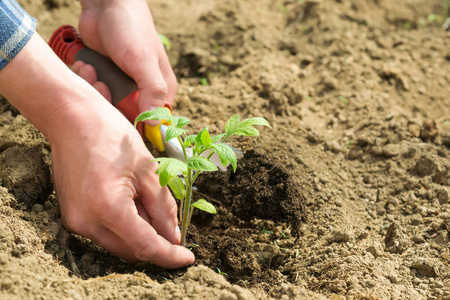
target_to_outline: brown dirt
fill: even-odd
[[[177,1],[150,1],[157,29],[172,41],[172,50],[167,51],[180,82],[174,111],[191,119],[193,132],[209,124],[211,133],[220,133],[230,115],[237,113],[244,117],[261,116],[268,119],[274,129],[263,129],[260,138],[235,138],[230,143],[247,153],[257,153],[253,160],[241,161],[254,171],[210,174],[213,184],[199,183],[199,196],[206,194],[217,204],[218,214],[213,216],[197,213],[188,238],[197,257],[196,265],[182,270],[168,271],[144,263],[128,265],[79,236],[70,234],[62,227],[54,193],[49,194],[39,180],[28,180],[31,172],[3,173],[0,191],[0,297],[10,299],[82,299],[86,298],[205,299],[450,299],[450,34],[433,21],[424,25],[420,19],[442,12],[442,0],[335,0],[277,1],[273,0]],[[40,133],[6,103],[0,105],[0,147],[3,171],[8,164],[35,172],[44,179],[51,163],[48,144]],[[76,25],[80,7],[76,1],[41,1],[19,0],[38,20],[38,30],[45,39],[61,24]],[[26,200],[7,184],[8,180],[36,185]],[[30,151],[29,159],[13,161],[7,153],[18,148],[24,153]],[[200,78],[209,78],[209,86],[201,86]]]

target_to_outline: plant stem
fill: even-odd
[[[188,227],[190,225],[194,209],[194,206],[192,206],[190,210],[190,214],[188,223]]]
[[[180,144],[182,148],[185,161],[186,163],[188,158],[187,157],[186,149],[183,142],[180,137],[179,135],[178,137],[177,137]]]
[[[183,218],[183,207],[185,198],[181,200],[180,199],[179,215],[179,221],[182,222]]]
[[[190,220],[189,213],[189,208],[191,200],[192,190],[192,179],[191,181],[192,171],[188,167],[186,179],[185,177],[186,193],[184,199],[180,203],[180,220],[182,227],[180,245],[185,246],[186,242],[186,238],[187,228],[189,224]],[[185,161],[186,163],[188,158],[187,156],[186,149],[183,142],[178,135],[178,140],[182,148]]]
[[[190,220],[189,215],[191,203],[192,189],[192,171],[189,167],[187,170],[186,187],[186,193],[183,206],[183,216],[182,220],[181,237],[180,245],[185,247],[186,243],[186,237],[187,229]]]

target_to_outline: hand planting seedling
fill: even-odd
[[[234,115],[227,121],[224,133],[210,137],[208,127],[200,131],[197,135],[186,135],[188,131],[182,127],[190,123],[189,119],[182,117],[172,116],[169,110],[164,108],[157,108],[154,110],[141,113],[134,122],[135,128],[139,121],[152,120],[164,120],[167,124],[166,139],[166,143],[175,137],[181,145],[184,157],[184,162],[174,158],[158,158],[151,160],[159,162],[159,166],[156,173],[159,175],[159,181],[162,187],[168,185],[176,198],[180,200],[179,217],[181,224],[181,245],[185,247],[187,229],[191,221],[192,213],[195,208],[211,213],[216,213],[215,207],[210,203],[204,199],[200,199],[192,203],[192,191],[193,185],[199,174],[203,171],[215,171],[219,169],[210,159],[215,152],[220,159],[221,164],[225,167],[230,163],[235,173],[237,165],[237,159],[234,150],[229,146],[223,143],[232,135],[249,136],[258,136],[259,132],[253,125],[270,126],[266,119],[258,117],[245,119],[241,121],[239,115]],[[177,175],[179,174],[184,177],[184,181]]]

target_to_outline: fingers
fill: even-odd
[[[108,235],[97,240],[97,243],[114,253],[130,260],[130,255],[137,260],[150,262],[166,268],[176,268],[192,264],[195,258],[192,252],[184,247],[172,244],[157,233],[152,226],[138,215],[136,208],[132,202],[131,205],[121,209],[119,213],[107,215],[104,219],[105,221],[103,225],[113,232],[117,238],[111,235]],[[121,239],[124,243],[119,243]]]
[[[173,244],[179,244],[181,236],[178,225],[177,210],[178,210],[177,205],[167,188],[161,188],[158,181],[154,182],[150,179],[145,179],[141,185],[142,191],[141,202],[150,218],[153,228],[162,236]]]
[[[100,226],[96,227],[90,235],[86,234],[87,238],[88,237],[97,245],[107,250],[118,257],[130,262],[138,262],[139,260],[133,255],[132,250],[124,241],[115,234],[106,228],[106,227]]]
[[[81,77],[90,84],[105,98],[111,103],[112,99],[110,91],[106,84],[100,81],[98,81],[97,74],[97,73],[94,67],[81,61],[76,61],[73,65],[72,67],[72,71]]]
[[[153,55],[147,60],[146,67],[141,69],[136,70],[136,74],[132,75],[133,78],[136,78],[136,81],[140,90],[139,99],[139,109],[141,112],[149,110],[156,107],[163,107],[168,95],[168,86],[164,77],[160,70],[159,63],[156,57]]]
[[[177,88],[177,80],[173,70],[167,57],[166,55],[164,58],[159,60],[160,69],[168,87],[168,92],[166,98],[166,102],[173,104],[173,103]]]
[[[112,98],[111,93],[108,87],[104,82],[98,81],[93,84],[92,84],[95,89],[109,102],[112,103]]]
[[[73,64],[72,71],[81,77],[90,84],[92,85],[98,80],[97,78],[97,74],[93,66],[85,63],[81,61],[77,61]]]

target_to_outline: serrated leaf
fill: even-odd
[[[189,135],[185,137],[184,142],[185,147],[190,147],[195,141],[196,135]]]
[[[216,213],[216,209],[215,209],[214,205],[204,199],[200,199],[190,205],[201,210],[209,213],[214,214]]]
[[[187,165],[190,169],[202,171],[215,171],[219,169],[210,161],[207,158],[198,156],[190,157],[187,161]]]
[[[250,126],[248,127],[238,128],[233,131],[232,133],[233,135],[248,136],[259,136],[259,131],[255,128]]]
[[[237,115],[233,115],[227,123],[226,126],[226,134],[225,139],[232,135],[259,136],[259,131],[251,126],[260,125],[264,126],[271,127],[267,120],[263,118],[259,117],[250,118],[246,119],[239,123],[239,118]]]
[[[189,135],[187,136],[186,136],[184,141],[186,142],[193,143],[195,142],[196,135]]]
[[[206,128],[206,129],[202,131],[201,136],[200,136],[202,144],[206,147],[209,147],[211,144],[211,139],[210,135],[208,131],[208,128]]]
[[[166,137],[165,142],[167,142],[171,140],[173,138],[175,138],[181,135],[186,134],[186,130],[181,128],[179,128],[172,126],[168,126],[167,129],[166,133]]]
[[[185,196],[186,190],[185,192],[185,187],[180,177],[176,176],[171,179],[168,184],[170,188],[173,192],[175,197],[180,200],[183,200]]]
[[[181,128],[190,123],[190,120],[184,117],[172,116],[172,121],[175,127],[180,128]]]
[[[183,174],[187,172],[187,167],[186,163],[174,158],[156,158],[151,161],[155,161],[159,162],[159,166],[157,172],[159,176],[159,181],[161,186],[166,186],[178,173],[180,170]]]
[[[236,114],[235,114],[228,120],[225,126],[225,136],[227,137],[231,135],[236,125],[239,124],[240,118],[240,116]]]
[[[167,120],[171,120],[171,115],[169,110],[165,108],[159,107],[157,107],[157,108],[151,111],[146,111],[138,115],[135,120],[134,125],[136,128],[137,123],[141,121],[150,120],[163,120],[163,119]]]
[[[195,138],[195,141],[198,146],[204,145],[203,143],[203,139],[202,136],[206,130],[206,132],[208,131],[208,127],[207,127],[203,129],[202,129]],[[209,132],[208,135],[209,137]]]
[[[222,139],[225,135],[225,133],[224,133],[222,134],[221,134],[211,137],[211,142],[213,143],[218,141]]]
[[[225,144],[217,143],[219,144],[214,144],[214,147],[215,151],[219,157],[222,164],[225,168],[227,165],[229,161],[232,166],[235,173],[237,166],[237,160],[236,155],[232,148],[229,146]]]

